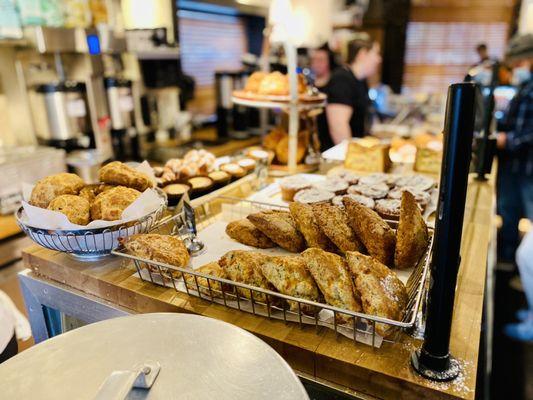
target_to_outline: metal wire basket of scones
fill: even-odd
[[[67,253],[81,260],[88,261],[92,261],[97,260],[110,254],[112,250],[119,246],[118,238],[127,237],[134,234],[147,232],[154,227],[161,218],[166,208],[166,195],[159,189],[155,189],[162,201],[160,206],[143,217],[120,224],[114,225],[108,227],[71,230],[59,230],[41,229],[29,225],[25,222],[23,206],[16,211],[15,215],[17,223],[26,235],[27,235],[36,243],[48,249]]]
[[[286,210],[286,207],[226,197],[220,197],[198,207],[194,210],[199,239],[203,241],[205,248],[201,256],[207,261],[199,268],[193,269],[188,266],[179,267],[170,263],[157,261],[136,255],[123,246],[116,249],[112,253],[132,261],[141,279],[158,285],[173,288],[177,291],[234,309],[269,318],[297,323],[302,327],[306,325],[324,326],[353,340],[379,347],[383,341],[396,341],[399,330],[408,330],[414,327],[423,300],[429,268],[429,256],[433,244],[431,231],[429,243],[424,254],[413,269],[405,283],[407,297],[401,318],[395,320],[365,313],[353,311],[326,303],[322,295],[315,301],[282,293],[272,286],[261,287],[233,280],[220,273],[220,265],[217,265],[219,248],[225,244],[207,240],[201,233],[217,223],[231,221],[255,212],[267,210]],[[190,240],[191,232],[187,229],[185,216],[181,213],[166,219],[152,229],[150,233],[178,236],[185,242]],[[397,222],[388,221],[393,228]],[[198,267],[194,263],[193,255],[193,268]],[[247,261],[253,264],[253,260],[242,260]]]

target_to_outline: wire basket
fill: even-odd
[[[111,254],[112,250],[119,246],[118,238],[125,237],[140,233],[145,233],[151,230],[161,218],[166,208],[166,197],[159,189],[157,193],[165,201],[157,209],[146,215],[138,219],[122,224],[115,225],[108,227],[73,230],[52,230],[42,229],[30,226],[23,222],[23,207],[20,207],[15,214],[17,223],[22,230],[27,235],[36,243],[48,249],[67,253],[83,261],[95,261]]]
[[[429,257],[433,243],[433,236],[431,231],[431,239],[427,251],[413,270],[406,283],[408,299],[403,320],[397,321],[359,312],[355,312],[325,304],[307,300],[201,273],[189,268],[182,268],[167,264],[137,257],[130,254],[122,247],[115,249],[113,254],[129,259],[133,262],[141,279],[159,285],[173,288],[177,291],[201,298],[209,302],[221,304],[227,307],[274,319],[297,322],[302,327],[306,325],[325,326],[356,341],[379,347],[383,341],[395,341],[400,330],[409,330],[415,326],[422,301],[429,269]],[[197,229],[200,235],[202,230],[217,221],[228,221],[242,218],[251,213],[269,209],[288,209],[285,207],[226,197],[221,197],[195,208]],[[177,235],[186,241],[190,240],[192,234],[185,228],[185,216],[181,213],[167,218],[150,231],[154,233]],[[384,339],[376,333],[375,324],[379,324],[393,332]],[[387,221],[393,228],[398,224],[394,221]],[[204,251],[209,251],[210,244],[206,242]],[[215,254],[212,261],[219,260]]]

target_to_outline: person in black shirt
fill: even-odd
[[[348,64],[338,69],[333,73],[328,86],[328,103],[326,110],[330,135],[333,143],[337,144],[346,139],[353,137],[362,137],[369,133],[370,127],[369,109],[371,105],[371,101],[368,95],[368,85],[366,79],[376,73],[381,62],[380,47],[378,43],[373,41],[368,38],[351,40],[348,45]]]

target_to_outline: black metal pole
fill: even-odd
[[[412,365],[420,374],[430,379],[441,381],[454,379],[459,372],[459,364],[449,355],[449,345],[457,276],[460,260],[460,249],[469,167],[471,159],[475,111],[475,85],[471,83],[460,83],[449,86],[444,133],[444,146],[435,231],[434,245],[431,263],[431,280],[428,296],[427,315],[423,346],[412,355]]]

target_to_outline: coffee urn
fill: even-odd
[[[218,139],[228,138],[243,139],[249,136],[247,132],[248,122],[247,124],[248,116],[246,107],[233,104],[232,97],[233,90],[238,90],[243,88],[246,75],[244,71],[217,71],[215,74],[215,81],[217,105],[217,131]]]

